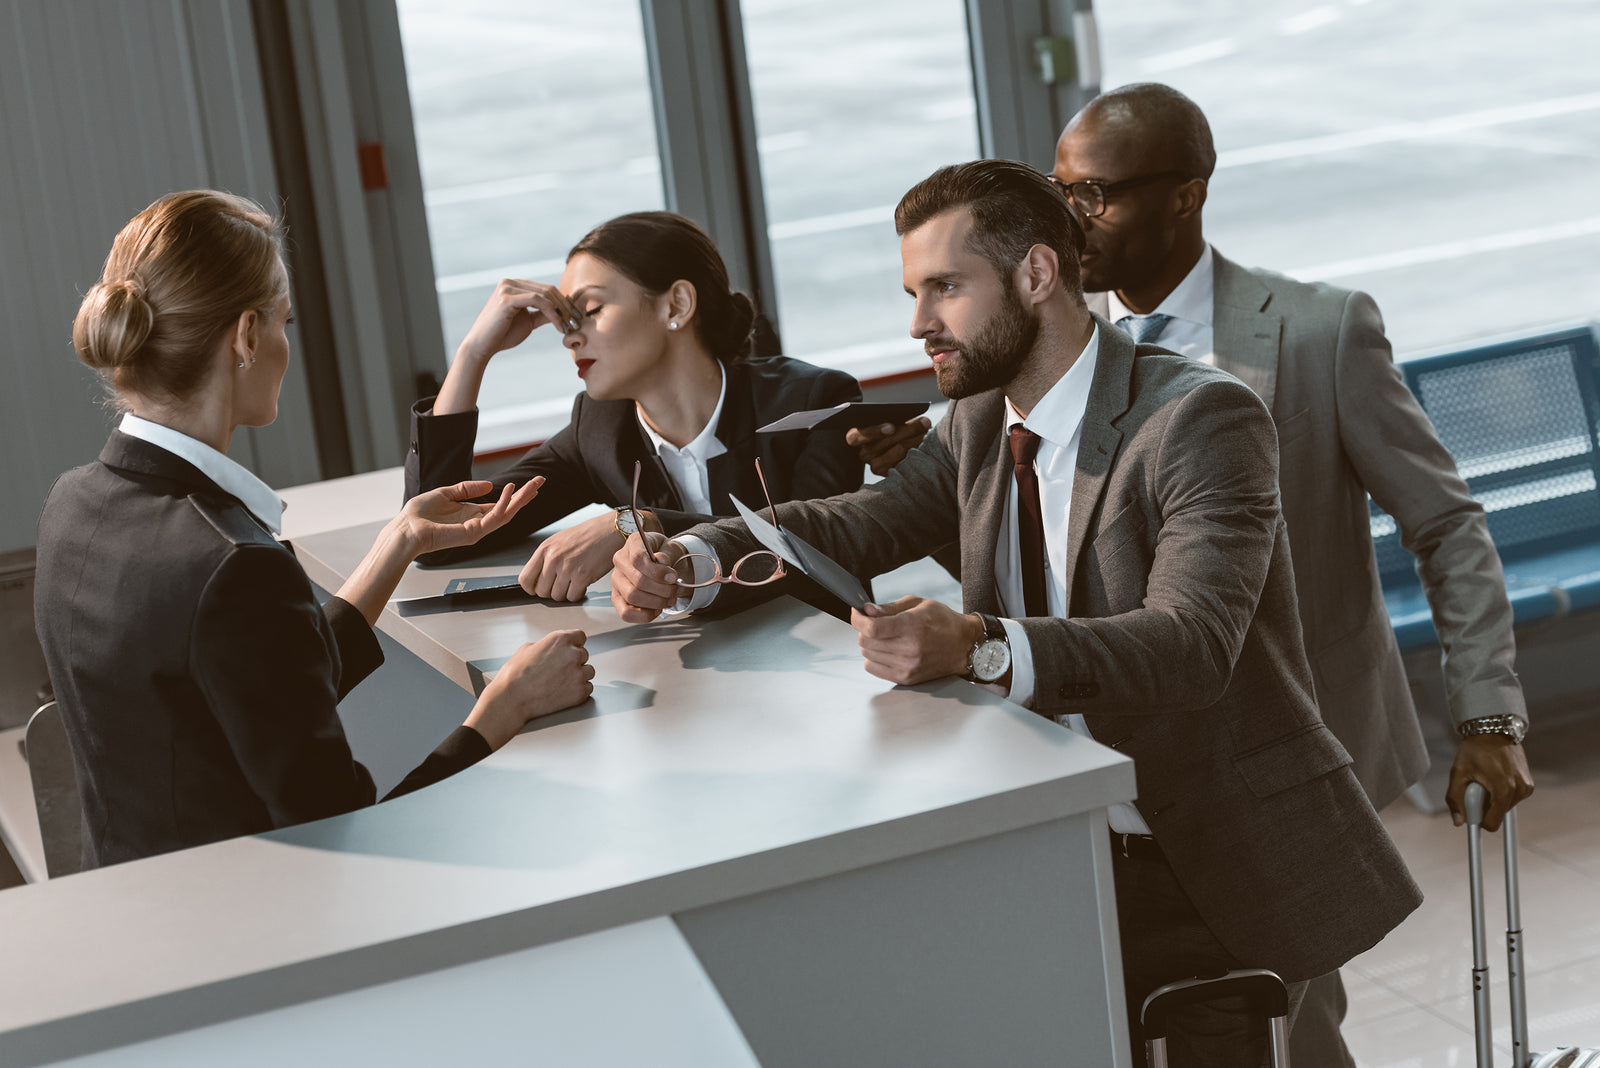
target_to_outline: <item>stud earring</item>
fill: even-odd
[[[674,321],[669,323],[669,329],[674,330],[678,329],[678,322]]]

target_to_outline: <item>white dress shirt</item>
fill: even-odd
[[[209,445],[163,425],[146,420],[130,412],[125,414],[118,427],[121,432],[152,444],[192,464],[224,491],[239,499],[250,513],[269,531],[275,535],[281,533],[284,503],[271,488],[249,471]]]
[[[1024,418],[1007,399],[1007,431],[1019,423],[1041,438],[1034,463],[1039,489],[1046,560],[1045,580],[1048,615],[1059,617],[1066,613],[1068,531],[1077,456],[1091,387],[1098,360],[1099,335],[1097,326],[1076,361]],[[1013,617],[1025,615],[1019,534],[1017,490],[1014,477],[1007,477],[1008,493],[996,545],[995,582],[1002,609],[1001,621],[1012,650],[1012,681],[1009,698],[1025,707],[1032,707],[1035,695],[1036,676],[1026,633]],[[1148,826],[1132,805],[1118,804],[1107,809],[1111,829],[1121,833],[1150,834]],[[1093,737],[1081,714],[1057,716],[1057,722],[1087,737]]]
[[[720,420],[726,393],[726,373],[718,362],[719,374],[721,378],[717,403],[708,421],[695,438],[680,449],[661,436],[650,424],[641,410],[636,410],[639,424],[657,452],[683,499],[686,511],[709,514],[713,511],[710,499],[708,461],[727,452],[726,446],[716,437],[715,430]]]
[[[726,373],[719,362],[718,367],[721,378],[717,403],[707,423],[693,440],[680,449],[663,438],[646,420],[641,409],[637,413],[639,424],[657,452],[684,501],[685,510],[709,515],[713,513],[709,492],[708,460],[727,453],[727,447],[714,435],[726,400]],[[714,600],[719,587],[714,585],[701,588],[679,599],[677,604],[662,614],[665,618],[704,608]],[[712,569],[708,562],[697,558],[694,562],[697,581],[706,581],[712,576]],[[691,539],[694,544],[689,551],[699,554],[709,554],[709,548],[697,539]]]
[[[1171,315],[1171,320],[1152,343],[1174,352],[1214,366],[1216,361],[1214,349],[1214,256],[1209,242],[1194,267],[1151,314]],[[1108,317],[1114,325],[1123,317],[1137,314],[1126,307],[1114,291],[1108,292]]]

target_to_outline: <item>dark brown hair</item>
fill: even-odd
[[[1005,160],[980,160],[943,167],[913,187],[902,198],[895,211],[896,233],[902,237],[939,215],[962,208],[969,210],[974,224],[969,239],[970,250],[988,259],[1003,280],[1008,278],[1034,245],[1042,245],[1056,252],[1061,283],[1070,293],[1081,294],[1079,259],[1085,245],[1082,228],[1063,194],[1042,174],[1026,164]]]
[[[698,338],[715,357],[725,363],[746,359],[751,353],[755,306],[747,294],[731,291],[726,266],[710,237],[690,219],[668,211],[628,213],[601,224],[582,238],[567,255],[586,253],[602,260],[654,296],[667,292],[676,281],[688,281],[696,291],[696,313],[693,320]]]
[[[221,340],[246,310],[266,314],[285,293],[281,225],[252,200],[208,189],[169,194],[137,214],[116,236],[99,281],[85,294],[73,326],[73,344],[81,360],[102,373],[116,392],[186,398],[200,385]]]

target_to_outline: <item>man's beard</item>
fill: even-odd
[[[937,385],[943,394],[952,399],[960,399],[1003,386],[1012,381],[1035,344],[1040,328],[1039,318],[1025,307],[1013,286],[1008,283],[1002,287],[1002,307],[979,327],[969,343],[955,339],[929,339],[927,345],[957,349],[960,353],[955,359],[935,365]]]

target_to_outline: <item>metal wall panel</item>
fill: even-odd
[[[1014,159],[1047,169],[1052,165],[1056,140],[1068,120],[1099,91],[1098,45],[1093,29],[1091,0],[966,0],[982,154],[987,158]],[[1071,75],[1046,85],[1041,75],[1034,45],[1038,39],[1071,37],[1079,52]]]
[[[248,0],[128,0],[115,4],[73,0],[3,0],[0,4],[0,318],[7,338],[0,359],[7,385],[0,397],[0,487],[9,506],[0,513],[0,552],[33,545],[39,507],[58,473],[96,456],[114,420],[96,376],[80,364],[70,348],[70,329],[82,294],[97,278],[113,236],[130,217],[162,194],[186,188],[218,187],[249,196],[275,209],[278,201]],[[292,360],[274,426],[236,434],[232,456],[276,486],[320,478],[303,370]]]

